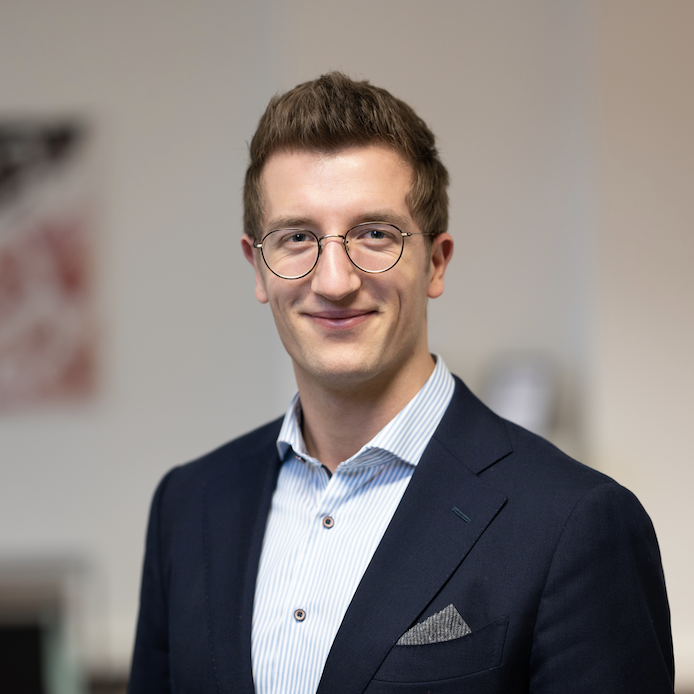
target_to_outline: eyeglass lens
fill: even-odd
[[[384,272],[397,263],[402,253],[403,245],[403,236],[396,227],[383,223],[370,223],[357,226],[349,230],[345,236],[344,246],[353,264],[363,271],[374,273]],[[317,262],[320,250],[318,237],[311,231],[300,229],[281,229],[270,232],[262,241],[262,250],[265,261],[273,273],[285,278],[299,278],[310,272]]]

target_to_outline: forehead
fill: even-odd
[[[266,229],[298,225],[326,226],[333,223],[343,225],[375,220],[388,221],[383,215],[398,219],[402,223],[412,223],[407,198],[413,176],[412,167],[395,151],[384,146],[373,145],[345,149],[329,153],[308,151],[278,152],[271,156],[264,167],[261,179],[264,205],[264,221]]]

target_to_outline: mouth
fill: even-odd
[[[372,316],[376,314],[376,311],[356,309],[330,309],[326,310],[307,313],[303,314],[308,317],[313,323],[326,329],[339,330],[344,330],[353,328],[365,322]]]

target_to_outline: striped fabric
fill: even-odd
[[[340,464],[331,478],[319,461],[307,455],[300,427],[301,409],[297,394],[286,413],[277,444],[283,462],[268,519],[257,580],[252,627],[252,662],[256,694],[313,694],[317,689],[330,648],[354,593],[390,521],[420,458],[449,403],[454,389],[454,380],[441,358],[437,356],[435,369],[423,387],[398,415],[355,455]]]

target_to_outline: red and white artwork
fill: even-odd
[[[3,125],[0,120],[0,410],[43,403],[79,399],[91,396],[95,392],[97,360],[94,317],[91,196],[83,132],[75,125],[48,126],[35,124]]]

